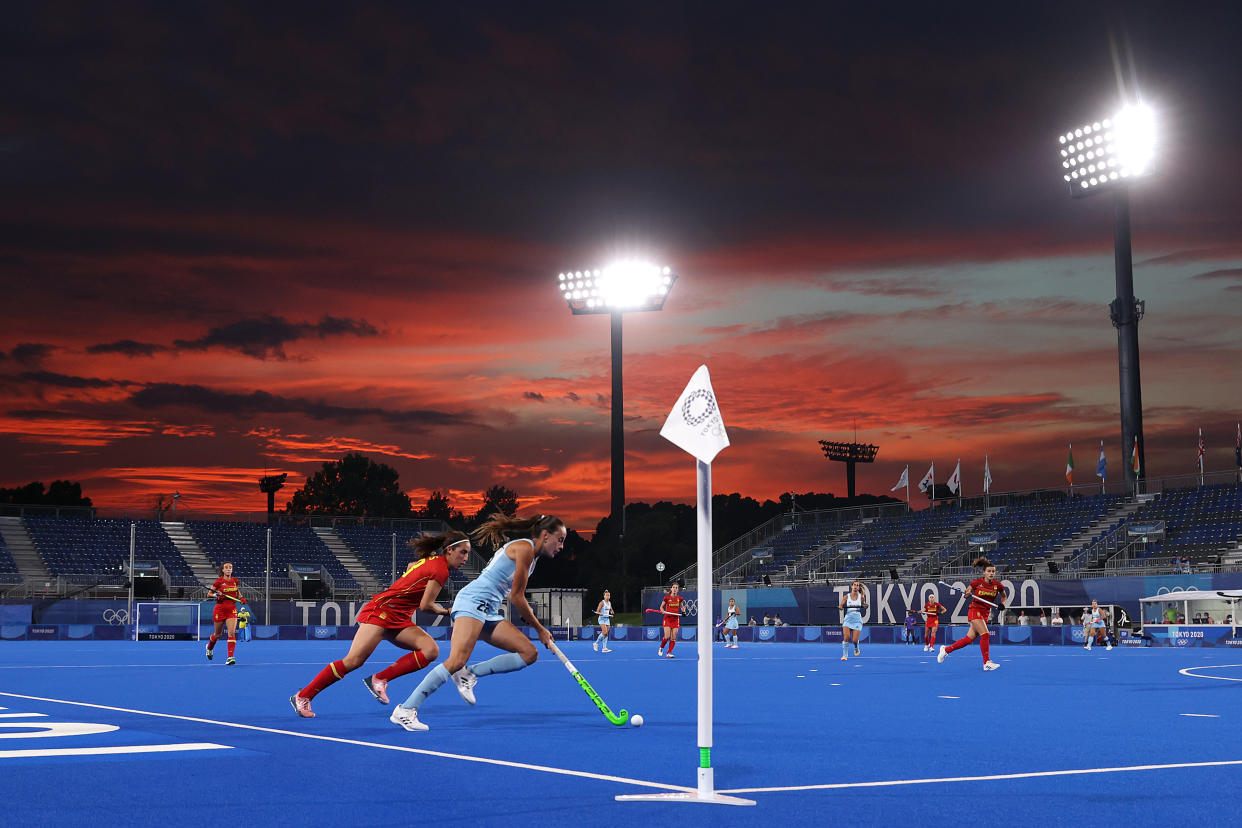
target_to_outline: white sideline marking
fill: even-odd
[[[957,696],[947,695],[939,695],[938,698],[945,699],[959,699],[961,698]]]
[[[1183,713],[1179,716],[1190,717],[1219,718],[1219,715],[1215,714],[1207,714],[1187,713]]]
[[[1215,669],[1237,667],[1242,667],[1242,665],[1236,664],[1230,664],[1228,665],[1209,665],[1198,667],[1192,667],[1180,669],[1178,673],[1191,677],[1203,678],[1219,680],[1236,681],[1242,681],[1242,678],[1224,677],[1198,674],[1192,671],[1206,669]]]
[[[991,775],[880,781],[773,787],[718,790],[716,792],[722,794],[761,793],[893,786],[1016,779],[1108,773],[1185,768],[1242,765],[1242,759],[1217,761],[1077,769]]]
[[[696,792],[695,788],[616,776],[459,754],[380,743],[270,728],[238,723],[74,701],[0,692],[0,696],[45,702],[64,704],[111,711],[194,722],[295,737],[452,759],[599,780],[680,792]]]
[[[209,743],[181,743],[179,744],[114,746],[94,747],[29,749],[0,750],[0,759],[40,757],[105,755],[167,752],[201,750],[232,749],[231,746]]]
[[[41,717],[45,717],[47,714],[39,713],[0,713],[0,718],[20,718]],[[8,709],[6,708],[0,708],[1,709]]]

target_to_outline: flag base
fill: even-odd
[[[619,802],[645,801],[652,802],[679,802],[744,806],[749,805],[756,805],[755,801],[711,792],[694,791],[681,793],[622,795],[615,796],[615,800]]]

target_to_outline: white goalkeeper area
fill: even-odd
[[[136,641],[200,641],[200,620],[201,604],[193,602],[181,602],[159,601],[157,602],[140,602],[135,605],[135,618],[134,633]]]

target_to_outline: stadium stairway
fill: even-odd
[[[0,533],[23,580],[29,583],[41,583],[53,580],[50,573],[27,529],[19,517],[0,517]]]
[[[903,564],[897,567],[900,578],[904,580],[930,575],[934,565],[944,565],[942,551],[964,547],[967,535],[978,531],[996,510],[980,510],[977,514],[957,526],[952,532],[924,545]]]
[[[1146,504],[1143,502],[1132,500],[1124,500],[1074,536],[1064,545],[1055,551],[1048,554],[1047,560],[1051,560],[1063,567],[1086,547],[1095,542],[1099,537],[1127,519]]]
[[[181,556],[189,566],[199,584],[204,587],[209,587],[218,576],[218,572],[199,544],[188,531],[183,522],[169,522],[161,521],[161,526]]]
[[[367,568],[343,539],[333,529],[325,527],[312,527],[312,530],[336,557],[368,596],[373,595],[382,588],[371,572]]]

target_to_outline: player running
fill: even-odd
[[[850,592],[842,597],[839,604],[839,609],[842,615],[842,631],[843,635],[841,660],[847,660],[849,644],[852,640],[855,656],[860,656],[859,639],[863,624],[862,614],[868,604],[868,599],[860,581],[855,580],[851,583]]]
[[[939,625],[939,614],[945,611],[944,606],[939,603],[934,594],[927,599],[921,612],[925,619],[925,642],[924,651],[931,652],[934,648]]]
[[[941,646],[937,658],[937,663],[942,663],[948,654],[969,645],[978,637],[983,661],[983,669],[987,671],[996,670],[1000,666],[989,658],[990,638],[987,623],[992,607],[1002,607],[1007,591],[1001,582],[996,579],[996,568],[987,558],[981,557],[974,561],[973,566],[983,570],[983,577],[974,579],[963,594],[973,598],[968,610],[968,619],[970,626],[966,636],[948,646]]]
[[[368,690],[382,704],[390,704],[385,688],[392,679],[424,668],[439,656],[438,644],[414,622],[414,611],[419,610],[447,616],[449,611],[434,602],[447,582],[451,571],[459,569],[469,558],[472,543],[463,532],[452,531],[444,534],[422,536],[409,542],[417,557],[389,588],[375,595],[361,610],[358,617],[358,628],[346,656],[325,666],[309,684],[288,700],[300,717],[314,718],[310,701],[319,693],[365,663],[382,640],[387,640],[402,649],[411,651],[380,672],[363,679]]]
[[[1098,601],[1093,600],[1090,609],[1084,616],[1084,636],[1086,640],[1085,649],[1090,650],[1093,642],[1093,638],[1106,644],[1106,650],[1111,650],[1112,646],[1108,638],[1106,624],[1102,610],[1099,608]]]
[[[660,611],[663,615],[662,630],[662,637],[658,652],[658,656],[674,658],[673,651],[680,626],[680,616],[683,599],[679,594],[680,586],[676,581],[670,585],[669,593],[664,596],[661,604]],[[664,649],[666,642],[668,647],[667,654]]]
[[[554,516],[542,515],[524,519],[496,513],[473,532],[474,538],[502,544],[479,576],[458,592],[451,611],[453,622],[450,654],[446,660],[432,669],[406,700],[394,709],[390,721],[409,731],[425,731],[430,728],[418,719],[418,710],[430,695],[451,678],[463,698],[470,704],[476,703],[473,689],[479,677],[521,670],[537,661],[537,651],[527,636],[501,614],[501,605],[506,598],[527,624],[535,628],[540,642],[550,649],[553,640],[551,634],[539,621],[524,594],[528,579],[540,557],[554,557],[563,548],[567,532],[564,523]],[[468,667],[466,663],[480,638],[493,646],[508,652]]]
[[[726,648],[738,649],[737,631],[739,626],[741,613],[740,608],[737,606],[734,598],[730,598],[728,606],[725,611],[725,617],[724,621],[725,631],[725,642]]]
[[[213,611],[213,632],[209,639],[206,649],[206,657],[209,661],[214,659],[214,648],[224,627],[227,626],[227,665],[236,665],[235,657],[237,621],[237,607],[243,599],[240,591],[238,579],[231,577],[235,566],[232,562],[226,561],[221,564],[218,570],[220,574],[209,589],[207,596],[216,598],[216,605]]]
[[[599,620],[600,632],[593,644],[593,649],[599,651],[602,643],[602,653],[612,652],[608,646],[608,640],[613,612],[609,590],[604,590],[603,596],[596,609]]]

